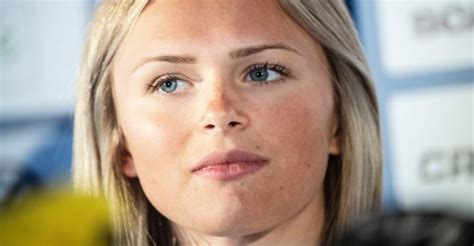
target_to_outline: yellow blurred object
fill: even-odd
[[[0,246],[35,245],[111,245],[111,240],[112,234],[107,205],[104,200],[97,198],[65,192],[49,192],[31,196],[19,201],[0,211]]]

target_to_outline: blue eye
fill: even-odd
[[[167,74],[165,75],[160,77],[154,80],[149,87],[151,91],[159,91],[160,93],[167,94],[171,94],[176,93],[184,89],[189,85],[186,81],[179,79],[173,75],[171,74]]]
[[[175,91],[178,86],[178,84],[176,80],[168,80],[160,84],[160,89],[159,87],[160,92],[167,93],[171,93]]]
[[[282,79],[283,79],[283,77],[287,75],[286,69],[283,67],[279,65],[259,64],[251,66],[247,69],[247,73],[246,80],[248,81],[263,82],[278,81]]]

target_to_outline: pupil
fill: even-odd
[[[177,85],[176,81],[168,81],[164,82],[161,86],[161,88],[164,92],[169,93],[173,92],[177,87]]]
[[[258,81],[265,80],[268,76],[268,72],[265,70],[261,69],[256,71],[252,74],[254,76],[251,76],[253,80],[260,80]]]

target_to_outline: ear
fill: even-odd
[[[137,173],[135,168],[135,164],[134,163],[133,158],[127,149],[124,147],[125,148],[121,148],[121,163],[124,175],[130,178],[135,178],[137,177]]]
[[[330,136],[329,147],[329,154],[332,155],[340,155],[341,151],[341,147],[340,143],[341,139],[340,138],[340,134],[339,121],[337,117],[335,116],[332,121],[331,138]]]

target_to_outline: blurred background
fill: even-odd
[[[474,133],[473,129],[474,63],[474,0],[379,0],[347,0],[347,4],[353,17],[376,81],[381,111],[384,158],[384,210],[390,212],[428,210],[446,211],[474,218]],[[97,2],[92,0],[0,0],[0,202],[33,186],[54,187],[67,182],[70,178],[73,115],[75,96],[75,86],[85,31]]]

